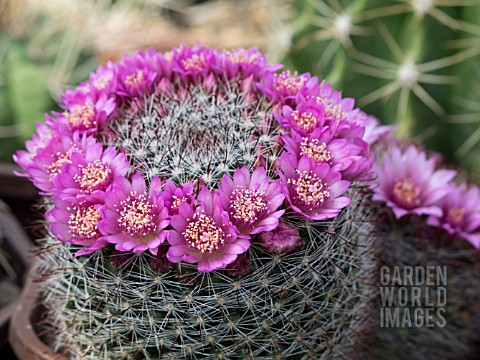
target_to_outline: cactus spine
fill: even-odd
[[[74,258],[76,246],[60,243],[50,235],[43,241],[39,254],[43,296],[52,328],[56,335],[53,345],[58,351],[66,351],[71,358],[124,358],[261,359],[330,359],[367,353],[371,336],[373,303],[376,293],[374,279],[376,267],[374,239],[371,235],[372,225],[368,220],[372,215],[363,189],[354,189],[351,194],[354,203],[340,216],[330,222],[299,225],[306,246],[302,251],[273,256],[264,252],[260,247],[252,247],[248,254],[252,260],[252,271],[241,278],[232,277],[227,271],[215,271],[211,273],[199,273],[190,265],[182,263],[177,272],[162,273],[152,266],[153,255],[120,255],[101,250],[86,258]]]

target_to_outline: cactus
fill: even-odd
[[[442,314],[445,323],[445,327],[387,327],[379,330],[377,346],[375,347],[374,358],[379,359],[430,359],[434,358],[451,359],[475,359],[478,353],[478,333],[480,329],[480,323],[475,301],[480,295],[478,284],[480,280],[479,254],[477,250],[464,243],[455,240],[441,232],[431,228],[426,229],[424,223],[419,219],[412,218],[407,227],[405,223],[392,225],[388,220],[380,224],[382,234],[380,238],[385,249],[382,255],[382,264],[392,269],[396,266],[402,268],[406,266],[420,266],[424,268],[428,266],[445,267],[447,276],[445,313]],[[411,299],[403,299],[408,303],[407,307],[412,314],[418,306]],[[433,300],[435,291],[431,291]],[[398,298],[397,303],[392,306],[398,306]],[[427,309],[427,305],[422,306]],[[436,320],[440,320],[434,315]]]
[[[66,353],[72,358],[166,358],[244,359],[301,358],[326,359],[368,353],[366,347],[372,339],[370,332],[373,307],[371,303],[375,290],[372,281],[375,264],[373,239],[368,236],[371,224],[356,219],[358,211],[368,210],[361,190],[356,190],[355,205],[339,218],[323,225],[332,230],[328,231],[317,226],[304,227],[302,236],[308,245],[303,251],[272,256],[260,248],[252,248],[248,254],[252,261],[252,272],[240,278],[233,277],[227,272],[199,273],[190,265],[183,265],[175,271],[163,273],[154,264],[155,256],[142,254],[122,255],[100,251],[88,258],[76,258],[73,253],[79,249],[74,246],[61,244],[52,236],[47,237],[40,250],[40,267],[44,305],[47,307],[50,331],[55,333],[53,348]]]
[[[429,148],[440,151],[450,160],[478,173],[479,142],[478,119],[478,104],[478,66],[480,57],[478,44],[480,33],[478,23],[480,8],[478,2],[421,0],[389,1],[367,0],[345,1],[329,1],[312,0],[296,2],[298,17],[294,42],[289,58],[295,68],[301,71],[310,71],[334,83],[348,96],[356,97],[364,110],[388,123],[398,122],[398,133],[403,137],[411,137],[427,144]]]
[[[27,145],[28,151],[18,151],[15,158],[43,194],[49,231],[37,254],[42,301],[47,311],[45,330],[54,334],[51,346],[73,358],[174,358],[239,359],[304,358],[325,359],[366,354],[372,337],[371,326],[375,286],[376,249],[372,229],[368,184],[374,160],[364,137],[367,115],[354,108],[351,99],[345,99],[329,85],[305,74],[276,73],[280,66],[266,64],[265,57],[255,50],[218,51],[198,46],[182,46],[167,53],[142,52],[99,68],[88,80],[62,97],[64,113],[52,113]]]
[[[480,294],[478,286],[479,279],[480,215],[478,186],[455,185],[463,182],[462,176],[457,174],[453,182],[443,189],[449,193],[438,202],[442,209],[441,214],[429,214],[428,204],[420,204],[403,215],[398,212],[401,203],[396,201],[394,195],[387,196],[386,200],[375,203],[377,241],[380,248],[380,268],[386,268],[391,275],[397,270],[401,274],[405,268],[416,269],[440,269],[444,278],[440,281],[436,279],[429,283],[422,278],[410,282],[400,275],[395,280],[383,282],[380,274],[379,286],[384,288],[377,300],[377,320],[380,325],[377,335],[377,341],[373,355],[374,359],[429,359],[433,358],[452,359],[475,359],[478,352],[478,332],[480,328],[480,319],[476,310],[476,300]],[[375,191],[374,199],[382,192],[378,189],[388,189],[388,183],[392,176],[388,174],[389,159],[395,159],[395,168],[408,170],[396,170],[395,181],[402,178],[403,174],[409,173],[408,166],[428,172],[430,167],[422,165],[421,157],[425,157],[425,152],[404,141],[385,139],[375,144],[375,153],[384,155],[376,158],[376,171],[379,176],[379,186]],[[435,184],[440,192],[441,182],[456,174],[453,170],[439,169],[423,178],[440,180]],[[392,325],[392,317],[387,320],[385,308],[395,311],[399,310],[401,324],[405,312],[411,315],[412,322],[407,321],[404,325]],[[434,162],[438,168],[443,160],[439,154],[430,154],[427,161]],[[414,287],[421,299],[412,297]],[[386,293],[396,294],[390,300]],[[409,175],[416,179],[415,172]],[[415,325],[418,320],[421,325]]]

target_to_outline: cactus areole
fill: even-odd
[[[47,296],[51,304],[46,305],[59,338],[55,346],[75,357],[133,357],[139,354],[149,358],[270,358],[275,355],[293,358],[328,356],[355,350],[355,334],[360,333],[362,295],[358,285],[366,269],[358,253],[368,251],[370,243],[360,244],[359,235],[367,232],[368,222],[352,218],[348,209],[362,206],[359,185],[369,180],[374,159],[365,135],[370,119],[328,84],[308,75],[280,71],[281,65],[269,65],[257,49],[220,51],[198,46],[181,46],[163,54],[149,50],[100,67],[88,80],[62,96],[63,113],[50,113],[27,144],[27,151],[19,151],[14,158],[45,197],[49,233],[46,242],[52,246],[42,256],[45,282],[56,289]]]

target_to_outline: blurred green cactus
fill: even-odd
[[[310,71],[334,83],[347,96],[359,99],[358,104],[367,112],[387,123],[397,123],[400,136],[415,138],[426,142],[429,147],[442,152],[451,160],[476,172],[480,172],[480,128],[479,100],[480,68],[480,2],[449,0],[405,0],[399,1],[359,0],[350,1],[334,0],[295,1],[297,13],[293,46],[289,56],[290,64],[300,71]]]

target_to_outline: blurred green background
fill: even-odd
[[[247,47],[257,46],[268,55],[270,62],[283,62],[290,68],[299,72],[310,72],[333,83],[347,97],[354,97],[358,106],[384,123],[398,124],[398,133],[442,153],[452,162],[468,169],[478,176],[480,172],[480,1],[448,0],[223,0],[212,1],[186,0],[55,0],[44,2],[33,0],[2,0],[0,7],[0,156],[0,161],[10,162],[13,151],[23,148],[23,142],[29,138],[45,112],[58,109],[55,104],[64,90],[87,78],[90,71],[109,60],[116,60],[123,54],[152,46],[162,51],[184,42],[192,45],[198,40],[201,44],[218,48]]]

